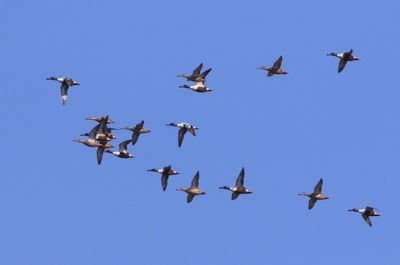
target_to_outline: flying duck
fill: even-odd
[[[261,66],[257,69],[261,70],[265,70],[268,71],[268,76],[271,76],[275,74],[287,74],[287,72],[282,69],[281,68],[282,61],[283,59],[281,55],[275,62],[272,67]]]
[[[186,189],[184,188],[178,188],[177,191],[183,191],[187,193],[187,203],[190,203],[196,195],[204,195],[205,193],[198,188],[199,184],[199,172],[198,170],[196,174],[193,178],[191,183],[191,187]]]
[[[250,194],[253,192],[243,186],[244,184],[245,171],[243,167],[236,181],[236,186],[232,187],[226,186],[219,187],[219,189],[224,189],[229,190],[232,192],[231,199],[233,200],[237,199],[240,194]]]
[[[67,101],[68,88],[71,86],[80,85],[79,83],[70,78],[66,77],[50,77],[46,79],[48,80],[52,80],[57,81],[61,83],[61,88],[60,86],[61,94],[62,104],[65,105]]]
[[[211,89],[206,86],[205,86],[204,82],[196,82],[195,85],[190,86],[188,85],[183,85],[178,87],[183,88],[185,88],[190,89],[194,91],[199,93],[210,92],[213,90]]]
[[[308,209],[312,209],[314,206],[317,200],[325,200],[330,198],[326,196],[321,193],[322,189],[323,181],[323,179],[321,178],[314,188],[314,192],[310,194],[305,192],[302,192],[297,195],[309,197]]]
[[[133,127],[130,127],[126,126],[120,129],[122,129],[129,130],[133,132],[132,135],[132,145],[135,145],[136,141],[137,142],[140,135],[141,134],[148,133],[152,132],[149,130],[144,128],[144,122],[143,120],[139,123],[135,125],[137,126]]]
[[[195,132],[198,128],[190,124],[186,123],[177,123],[179,124],[174,123],[170,123],[165,126],[171,126],[180,128],[178,132],[178,147],[181,147],[184,137],[184,136],[188,130],[193,136],[197,136]]]
[[[362,216],[366,223],[371,227],[372,225],[372,223],[369,217],[372,216],[380,216],[379,212],[378,212],[379,210],[375,208],[368,206],[366,208],[362,209],[358,209],[354,208],[347,211],[351,211],[361,213]]]
[[[124,158],[126,159],[135,157],[134,155],[128,152],[127,147],[128,144],[131,143],[132,140],[128,140],[121,142],[119,145],[119,151],[114,151],[106,150],[105,152],[112,154],[120,158]]]
[[[81,136],[89,136],[89,137],[97,140],[101,143],[103,144],[115,139],[117,139],[118,138],[114,135],[112,133],[113,130],[117,130],[114,128],[108,128],[107,124],[109,119],[107,115],[106,117],[101,117],[98,124],[88,133],[81,134]]]
[[[181,74],[177,76],[180,77],[182,77],[187,79],[187,81],[199,82],[203,82],[207,81],[205,79],[206,77],[212,69],[210,68],[205,71],[201,73],[200,73],[203,66],[203,63],[202,63],[193,71],[192,75],[185,74]]]
[[[345,67],[348,61],[352,61],[359,60],[359,58],[358,58],[352,54],[353,52],[353,50],[351,48],[350,51],[342,53],[337,54],[339,53],[332,52],[327,54],[328,56],[332,56],[336,57],[340,59],[338,69],[338,73],[340,73]]]
[[[147,170],[150,172],[156,172],[162,174],[161,179],[161,183],[163,191],[165,191],[167,187],[169,175],[174,175],[181,174],[174,170],[173,170],[171,165],[170,165],[160,169],[155,169],[155,168]]]

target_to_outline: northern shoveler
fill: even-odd
[[[46,79],[48,80],[52,80],[57,81],[61,83],[61,88],[60,86],[61,94],[62,104],[65,105],[67,101],[68,89],[72,86],[80,85],[78,82],[70,78],[66,77],[50,77]]]
[[[147,170],[150,172],[156,172],[162,174],[161,179],[161,183],[163,191],[165,191],[167,187],[168,183],[168,180],[169,176],[174,175],[181,174],[174,170],[173,170],[171,165],[170,165],[161,169],[157,169],[155,168]]]
[[[347,211],[350,211],[357,212],[361,214],[366,223],[370,226],[372,226],[372,223],[369,217],[374,216],[380,216],[379,210],[375,208],[368,206],[366,208],[362,209],[358,209],[354,208]]]
[[[179,191],[183,191],[187,193],[187,203],[190,203],[196,195],[204,195],[205,193],[198,188],[199,184],[199,172],[198,170],[196,174],[193,178],[191,183],[191,187],[186,189],[184,188],[180,188],[176,189]]]
[[[332,56],[336,57],[340,59],[338,69],[338,73],[340,73],[345,67],[348,61],[352,61],[359,60],[359,58],[358,58],[352,54],[353,52],[353,50],[351,48],[350,51],[342,53],[337,54],[339,53],[332,52],[327,54],[328,56]]]
[[[224,189],[228,190],[232,192],[231,199],[233,200],[237,199],[240,194],[250,194],[253,192],[243,186],[244,184],[245,171],[243,167],[236,181],[236,186],[232,187],[226,186],[219,187],[219,189]]]
[[[133,132],[132,135],[132,145],[135,145],[136,141],[137,142],[140,135],[141,134],[148,133],[152,132],[149,130],[144,128],[144,122],[143,120],[139,123],[135,125],[137,126],[133,127],[130,127],[126,126],[120,129],[122,129],[129,130]]]
[[[188,123],[177,123],[179,124],[174,123],[170,123],[166,125],[180,128],[178,132],[178,147],[181,147],[184,137],[184,136],[188,130],[193,136],[197,136],[195,132],[198,128]]]
[[[287,74],[287,72],[282,69],[281,68],[282,61],[283,59],[281,55],[275,62],[272,67],[261,66],[257,69],[261,70],[265,70],[268,71],[268,76],[271,76],[275,74]]]
[[[309,197],[310,199],[308,205],[308,209],[312,209],[314,206],[317,200],[325,200],[330,198],[326,196],[321,193],[322,189],[323,181],[323,179],[321,178],[314,188],[314,192],[310,194],[305,192],[302,192],[297,195]]]
[[[207,81],[205,79],[206,77],[212,69],[210,68],[205,71],[201,73],[200,73],[203,66],[203,63],[201,63],[193,72],[191,75],[186,74],[182,74],[178,75],[178,77],[182,77],[187,79],[187,81],[199,82],[203,82]]]

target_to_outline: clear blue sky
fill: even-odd
[[[1,62],[0,66],[2,130],[0,193],[0,264],[16,265],[201,264],[305,264],[316,261],[325,265],[350,264],[395,264],[399,259],[399,200],[397,195],[400,184],[400,115],[398,69],[400,40],[399,1],[195,1],[10,1],[0,2]],[[137,158],[123,161],[106,153],[101,167],[96,164],[95,150],[71,142],[96,124],[83,117],[108,115],[118,122],[116,126],[133,125],[143,119],[152,133],[142,137],[132,151]],[[208,94],[199,94],[177,87],[185,83],[177,74],[190,71],[201,62],[212,69],[207,83],[214,91]],[[217,189],[220,185],[233,185],[242,165],[246,170],[246,185],[255,192],[231,202],[229,192]],[[302,191],[311,191],[320,177],[325,178],[324,192],[332,199],[317,203],[312,211],[307,210],[307,199],[295,195]],[[179,186],[187,187],[196,170],[200,170],[200,187],[208,193],[187,205],[184,193],[174,191]],[[200,127],[197,137],[187,135],[181,150],[177,146],[177,130],[165,126],[166,122],[190,122]],[[44,78],[68,75],[80,82],[82,86],[70,88],[68,104],[62,107],[58,84]],[[160,176],[145,170],[170,164],[183,174],[171,177],[167,192],[161,192]],[[341,74],[337,73],[338,59],[324,55],[331,51],[342,52],[352,48],[361,61],[349,63]],[[369,228],[359,215],[346,210],[367,205],[378,207],[384,216],[372,219],[374,226]],[[283,67],[290,74],[267,78],[266,73],[255,69],[261,65],[270,65],[283,54]],[[129,132],[119,131],[117,141],[129,139]]]

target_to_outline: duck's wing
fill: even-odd
[[[369,216],[368,215],[364,213],[363,215],[362,213],[362,216],[366,223],[370,226],[372,226],[372,223]]]
[[[181,147],[184,137],[185,133],[186,135],[187,129],[188,128],[183,127],[179,129],[178,134],[178,147]]]
[[[313,198],[310,198],[309,202],[308,203],[308,209],[312,209],[314,206],[317,200]]]
[[[131,139],[129,140],[124,141],[119,144],[119,151],[122,152],[127,152],[127,145],[133,141]]]
[[[212,69],[213,68],[210,68],[206,70],[200,74],[200,78],[201,76],[204,80],[206,77]]]
[[[135,145],[138,140],[140,133],[136,131],[134,131],[132,135],[132,139],[131,142],[132,140],[132,145]]]
[[[197,67],[193,70],[193,72],[192,77],[196,77],[200,75],[201,70],[203,66],[203,63],[202,63]]]
[[[323,181],[323,179],[321,178],[314,188],[314,193],[317,194],[321,193],[322,189]]]
[[[100,128],[100,124],[97,124],[96,126],[92,128],[92,129],[89,133],[89,138],[95,139],[96,136]]]
[[[275,70],[277,70],[281,68],[282,61],[283,59],[281,55],[273,65],[272,68]]]
[[[105,149],[105,147],[98,147],[97,150],[97,161],[98,165],[100,165],[102,161],[103,156]]]
[[[348,60],[344,57],[342,57],[339,62],[338,71],[339,74],[344,69],[346,65]]]
[[[60,88],[61,92],[61,97],[63,105],[65,105],[67,101],[68,91],[69,86],[64,83],[63,82]]]
[[[140,123],[136,124],[135,128],[133,129],[136,131],[140,132],[140,131],[144,126],[144,121],[143,119]]]
[[[187,196],[187,203],[190,203],[192,201],[195,196],[194,194],[190,194],[190,192]]]
[[[234,192],[232,192],[231,199],[231,200],[235,200],[239,197],[240,193]]]
[[[236,187],[243,187],[244,183],[245,172],[243,167],[236,181]]]
[[[191,188],[197,188],[199,185],[199,171],[197,171],[197,172],[193,179],[192,180],[191,184]]]
[[[161,177],[161,183],[163,191],[167,190],[165,189],[167,188],[169,175],[167,173],[163,173]]]

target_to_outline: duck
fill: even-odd
[[[78,82],[70,78],[66,77],[48,77],[50,78],[46,78],[46,80],[51,80],[60,82],[61,84],[60,91],[61,89],[61,96],[62,104],[65,105],[67,101],[68,89],[72,86],[80,85]]]
[[[232,187],[228,186],[223,186],[218,188],[228,190],[232,192],[231,199],[232,200],[236,200],[239,196],[241,194],[249,194],[253,193],[253,192],[243,186],[244,184],[245,171],[244,168],[242,168],[239,175],[236,180],[236,186]]]
[[[323,184],[323,179],[321,178],[314,188],[313,194],[312,192],[311,194],[304,192],[298,193],[299,196],[304,196],[309,197],[308,209],[311,210],[314,206],[317,200],[325,200],[330,198],[321,193]]]
[[[191,183],[191,187],[186,189],[184,188],[179,188],[175,190],[179,191],[183,191],[187,193],[187,203],[190,203],[193,199],[194,197],[198,195],[202,195],[207,194],[203,191],[202,191],[198,188],[199,184],[199,171],[197,171],[197,172],[193,178]]]
[[[99,123],[100,123],[106,118],[102,117],[87,117],[89,118],[85,118],[85,120],[89,120],[96,121]],[[115,122],[109,118],[107,118],[106,121],[107,124],[114,124]]]
[[[199,82],[203,82],[207,81],[205,79],[206,77],[212,69],[213,68],[210,68],[205,71],[201,73],[202,67],[203,67],[203,63],[202,63],[197,67],[196,67],[191,75],[185,74],[186,73],[178,75],[178,77],[182,77],[187,79],[187,81]]]
[[[89,137],[95,139],[104,144],[105,143],[112,140],[117,139],[117,137],[116,136],[112,134],[112,130],[117,130],[114,128],[109,128],[107,125],[109,120],[109,116],[108,115],[104,117],[101,117],[98,122],[100,123],[94,127],[89,133],[81,134],[81,136],[84,136],[88,134]]]
[[[114,151],[106,150],[104,151],[120,158],[129,159],[129,158],[133,158],[136,157],[132,154],[128,152],[127,148],[128,144],[132,142],[131,138],[130,140],[128,140],[124,141],[119,144],[119,151]]]
[[[196,82],[195,85],[190,86],[188,85],[182,85],[178,87],[181,88],[185,88],[190,89],[196,92],[200,93],[209,92],[213,91],[213,90],[207,87],[204,83],[205,82]]]
[[[362,209],[357,209],[355,208],[347,210],[349,211],[356,212],[360,213],[367,224],[371,227],[372,227],[372,223],[370,219],[371,216],[380,216],[379,210],[373,207],[367,206],[366,208]]]
[[[359,60],[359,58],[353,55],[353,49],[350,49],[348,52],[340,53],[339,54],[334,52],[328,53],[327,56],[332,56],[336,57],[340,59],[338,69],[338,73],[341,73],[345,67],[348,61],[354,61]]]
[[[169,165],[164,167],[161,169],[157,169],[155,168],[147,170],[149,172],[156,172],[162,174],[161,179],[162,190],[165,191],[167,187],[168,183],[168,180],[169,176],[174,175],[176,175],[181,174],[175,170],[173,170],[171,165]]]
[[[182,122],[184,123],[177,123],[179,124],[173,123],[166,124],[166,126],[169,126],[176,127],[180,128],[178,132],[178,147],[181,147],[184,137],[184,136],[188,130],[193,136],[196,136],[196,132],[194,131],[198,130],[198,128],[188,123]]]
[[[272,67],[261,66],[257,69],[261,70],[265,70],[268,71],[268,76],[273,76],[275,74],[281,75],[282,74],[286,75],[289,72],[287,72],[282,69],[281,70],[281,66],[283,58],[281,55],[275,62]]]
[[[135,127],[130,127],[126,126],[120,129],[128,130],[132,131],[132,145],[135,145],[139,138],[140,134],[149,133],[151,132],[151,130],[145,129],[144,126],[144,120],[141,121],[141,122],[135,125]]]

